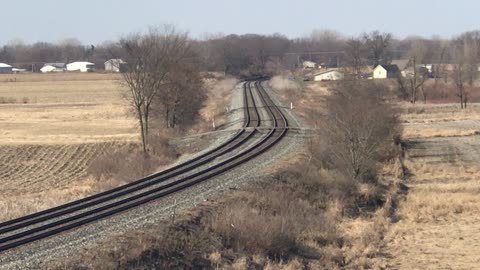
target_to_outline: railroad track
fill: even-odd
[[[254,82],[245,82],[243,86],[245,119],[244,127],[227,141],[199,156],[171,168],[122,186],[50,209],[5,222],[0,223],[0,252],[11,249],[76,228],[159,199],[205,181],[211,178],[238,166],[256,157],[269,149],[284,137],[288,129],[288,121],[266,92],[259,80]],[[262,119],[259,112],[259,107],[265,111],[269,119]],[[254,93],[259,97],[263,107],[259,106]],[[262,134],[259,140],[253,138],[258,133]],[[264,129],[268,132],[262,133],[258,129]],[[236,149],[239,153],[231,155]],[[244,147],[248,143],[254,144]]]

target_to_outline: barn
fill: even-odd
[[[396,78],[399,76],[400,71],[397,65],[378,65],[374,68],[373,73],[373,78],[376,79]]]
[[[0,74],[8,74],[13,72],[13,67],[10,65],[2,63],[0,63]]]
[[[126,67],[126,62],[121,59],[110,59],[104,63],[105,65],[105,71],[110,72],[124,72]]]
[[[331,81],[340,80],[344,79],[344,73],[341,72],[337,70],[331,70],[327,71],[313,75],[314,81]]]
[[[71,72],[75,71],[84,72],[91,72],[95,71],[95,65],[94,63],[86,62],[74,62],[66,65],[67,71],[71,71]]]
[[[65,64],[63,63],[47,63],[39,70],[43,73],[56,72],[64,72],[65,70]]]

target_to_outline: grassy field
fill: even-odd
[[[405,201],[400,204],[398,211],[399,221],[391,226],[388,236],[388,250],[392,257],[389,263],[389,268],[398,269],[478,269],[480,248],[479,242],[480,220],[478,213],[480,209],[480,167],[478,163],[480,155],[480,138],[477,134],[480,129],[480,104],[471,104],[467,110],[461,111],[456,104],[428,105],[404,105],[404,113],[402,117],[405,128],[405,136],[408,140],[408,148],[406,164],[412,174],[408,182],[410,189]]]
[[[51,207],[70,200],[84,196],[102,188],[103,183],[88,176],[87,169],[92,160],[107,149],[114,148],[127,143],[138,142],[135,120],[128,114],[128,105],[124,96],[125,90],[120,83],[120,76],[113,74],[95,74],[64,73],[60,74],[34,74],[0,75],[0,180],[2,184],[0,190],[0,220],[4,220],[35,211]]]
[[[62,144],[96,142],[116,140],[137,140],[134,119],[127,114],[128,107],[124,98],[124,91],[120,83],[118,75],[102,74],[29,74],[25,75],[6,75],[0,76],[0,104],[0,139],[1,144]],[[16,82],[12,82],[12,78],[16,78]]]

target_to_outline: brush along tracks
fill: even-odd
[[[171,168],[136,181],[129,184],[76,201],[50,209],[2,223],[0,223],[0,252],[10,249],[84,225],[142,205],[185,189],[221,174],[246,162],[260,155],[269,149],[284,137],[288,129],[288,123],[281,111],[273,102],[262,87],[261,82],[245,82],[244,87],[244,103],[245,119],[244,128],[231,138],[219,146],[197,157]]]

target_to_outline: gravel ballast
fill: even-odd
[[[50,238],[35,242],[26,246],[11,250],[0,254],[0,269],[36,269],[41,268],[42,262],[53,260],[60,260],[78,253],[83,249],[94,247],[96,243],[117,234],[121,234],[133,229],[140,229],[170,217],[174,209],[177,211],[193,207],[208,198],[233,188],[239,188],[260,179],[265,175],[265,171],[276,162],[291,153],[296,152],[304,146],[305,133],[297,130],[289,133],[279,143],[263,154],[253,160],[209,180],[185,190],[117,215],[87,225]],[[243,87],[240,83],[233,91],[231,111],[229,116],[230,130],[210,133],[206,136],[218,137],[218,139],[212,139],[212,145],[197,155],[208,150],[229,139],[243,123]],[[281,106],[291,125],[299,128],[299,121],[285,106]],[[263,83],[265,90],[271,95],[273,95],[266,83]],[[272,100],[278,105],[276,98],[272,96]],[[195,140],[193,136],[187,140]],[[242,149],[237,149],[233,155]]]

